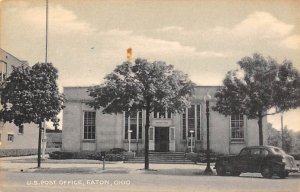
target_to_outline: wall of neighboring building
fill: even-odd
[[[5,123],[0,129],[1,138],[1,142],[0,149],[36,149],[38,145],[38,126],[34,124],[24,124],[23,131],[23,133],[19,133],[19,127],[18,127],[11,123]],[[13,135],[13,139],[12,141],[8,141],[8,135]]]
[[[0,149],[37,149],[38,143],[38,130],[37,125],[33,124],[24,124],[24,126],[23,130],[24,130],[23,134],[19,134],[19,127],[18,127],[11,123],[6,123],[0,122],[0,128],[1,140]],[[0,65],[1,65],[0,69],[2,73],[8,73],[4,76],[8,76],[12,71],[12,66],[19,66],[23,65],[28,66],[28,64],[26,61],[22,61],[17,58],[9,53],[0,48]],[[13,141],[8,141],[8,135],[13,135]],[[2,75],[1,76],[1,81],[3,76]]]
[[[5,70],[8,75],[12,72],[12,66],[21,66],[22,64],[26,66],[28,66],[28,65],[27,61],[24,61],[20,60],[11,54],[0,48],[0,64],[8,67],[4,67]],[[1,67],[0,71],[2,69]]]

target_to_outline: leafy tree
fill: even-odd
[[[288,129],[286,125],[285,128],[284,126],[283,133],[280,131],[272,127],[272,124],[269,124],[268,129],[267,136],[268,134],[267,143],[269,145],[280,147],[282,147],[282,149],[288,153],[295,153],[293,154],[299,153],[300,149],[300,132],[295,132],[291,129]]]
[[[283,150],[287,152],[288,153],[292,152],[295,145],[294,142],[293,134],[294,136],[294,134],[292,130],[290,130],[285,126],[283,130],[283,135],[282,139],[283,137],[282,146]]]
[[[296,154],[297,152],[299,155],[300,151],[300,131],[294,133],[294,138],[293,136],[294,140],[294,147],[292,152]]]
[[[244,114],[250,119],[258,119],[259,135],[259,144],[263,146],[263,129],[262,121],[264,117],[291,109],[300,106],[300,80],[298,71],[294,69],[290,61],[286,60],[281,64],[279,64],[273,59],[269,57],[265,58],[261,55],[256,53],[251,57],[243,57],[238,63],[241,69],[242,70],[229,71],[223,81],[224,86],[215,94],[217,101],[216,106],[212,109],[225,115],[240,114]]]
[[[95,99],[88,104],[98,110],[101,108],[103,113],[120,113],[124,111],[130,113],[134,113],[137,111],[145,110],[146,114],[145,135],[145,169],[149,169],[149,159],[148,155],[149,151],[149,121],[150,113],[154,111],[161,112],[169,111],[175,113],[181,111],[190,104],[189,99],[193,91],[194,84],[188,79],[188,76],[179,71],[175,70],[173,66],[161,61],[156,61],[151,63],[144,59],[136,59],[134,63],[127,61],[115,68],[112,73],[108,74],[105,78],[106,81],[102,84],[89,89],[89,95]]]
[[[271,124],[268,127],[267,143],[267,144],[272,146],[281,147],[281,142],[282,138],[281,136],[281,132],[274,128],[273,128]]]
[[[56,81],[58,77],[58,70],[51,65],[53,64],[37,63],[32,68],[27,66],[13,67],[13,70],[9,77],[4,81],[3,88],[1,92],[1,103],[4,107],[0,112],[0,118],[5,122],[12,122],[18,126],[27,123],[34,123],[39,125],[38,162],[38,167],[40,167],[40,151],[42,122],[51,120],[54,117],[60,112],[63,107],[64,96],[59,93]],[[8,107],[8,102],[11,106],[11,108]]]

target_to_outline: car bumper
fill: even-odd
[[[299,168],[295,167],[285,167],[284,170],[290,172],[299,172]]]

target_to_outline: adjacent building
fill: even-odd
[[[25,124],[21,126],[16,126],[12,123],[5,123],[0,120],[0,149],[17,149],[15,150],[22,149],[37,149],[37,145],[38,131],[37,125],[33,124]],[[0,48],[0,81],[2,82],[12,71],[12,66],[19,66],[23,65],[28,66],[28,62],[20,60],[11,54]],[[0,88],[0,94],[1,92],[1,86]],[[0,108],[2,107],[0,104]]]
[[[86,102],[92,100],[87,91],[88,87],[64,87],[64,93],[67,99],[63,115],[62,149],[65,151],[102,151],[114,148],[123,148],[128,150],[130,144],[131,150],[140,151],[144,150],[145,137],[144,139],[145,111],[139,111],[134,115],[129,116],[127,113],[113,114],[103,114],[101,110],[95,110],[87,105]],[[149,143],[149,147],[151,151],[187,152],[191,151],[195,152],[206,149],[206,108],[204,100],[204,96],[208,93],[213,96],[219,87],[217,86],[196,86],[191,107],[186,109],[182,114],[167,113],[152,113],[150,118]],[[257,120],[248,120],[246,116],[239,114],[225,117],[217,112],[211,110],[211,108],[216,102],[216,98],[211,98],[210,103],[210,147],[212,151],[227,154],[238,153],[242,147],[252,145],[258,145],[258,127]],[[267,123],[265,119],[262,126],[266,128]]]

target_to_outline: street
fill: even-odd
[[[74,162],[68,163],[44,163],[40,169],[35,169],[36,163],[13,163],[8,160],[4,161],[0,161],[1,192],[29,192],[39,191],[48,192],[91,191],[212,191],[257,191],[280,192],[291,192],[300,190],[300,173],[290,174],[289,178],[285,179],[280,179],[276,176],[271,179],[263,179],[260,174],[246,173],[238,177],[230,176],[203,176],[203,171],[206,165],[186,164],[188,165],[178,164],[151,164],[149,171],[142,170],[144,164],[128,164],[120,162],[106,164],[105,170],[102,170],[102,165],[94,161],[90,163],[78,163]]]

